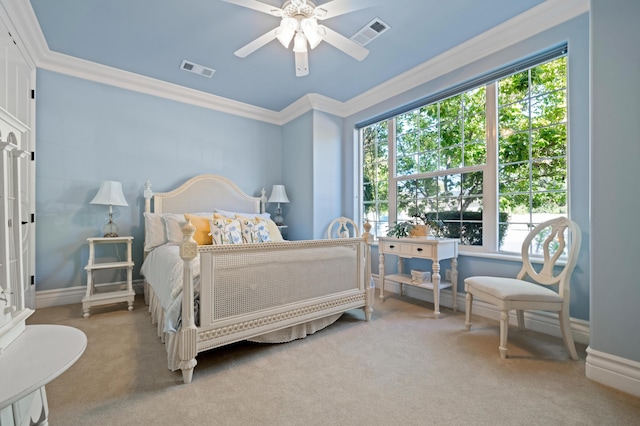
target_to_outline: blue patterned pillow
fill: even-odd
[[[210,220],[210,234],[212,238],[212,243],[215,245],[234,244],[238,244],[242,243],[242,232],[240,220],[236,219],[222,217],[218,215],[214,215],[214,219]]]
[[[247,217],[237,216],[238,220],[240,220],[242,232],[242,238],[245,243],[253,243],[272,242],[268,228],[268,221],[258,216],[254,217]]]

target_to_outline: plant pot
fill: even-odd
[[[409,236],[412,237],[427,237],[430,233],[430,226],[428,225],[422,225],[418,224],[420,225],[414,225],[411,230]]]

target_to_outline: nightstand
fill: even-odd
[[[279,225],[277,226],[283,238],[284,239],[286,240],[287,239],[288,227],[287,225]]]
[[[88,318],[90,314],[90,307],[95,306],[123,302],[127,302],[129,311],[133,311],[133,306],[135,295],[132,284],[132,272],[134,264],[132,260],[132,236],[126,236],[122,237],[111,237],[89,238],[87,240],[89,244],[89,257],[87,266],[84,268],[87,272],[87,286],[86,295],[82,300],[84,318]],[[93,275],[95,271],[108,269],[126,269],[127,273],[126,290],[106,291],[96,292],[95,284]],[[105,244],[126,245],[126,260],[112,262],[96,263],[95,254],[95,246]]]

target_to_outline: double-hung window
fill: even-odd
[[[372,120],[359,126],[362,151],[362,216],[372,224],[376,235],[383,236],[395,222],[423,219],[436,220],[441,224],[440,235],[457,238],[470,250],[519,252],[523,239],[532,227],[551,217],[567,214],[567,111],[566,46],[560,46],[528,60],[402,108],[384,117]]]

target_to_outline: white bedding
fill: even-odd
[[[141,268],[141,272],[148,284],[152,286],[155,294],[165,312],[164,325],[164,332],[175,332],[179,327],[179,321],[181,312],[181,308],[183,279],[183,263],[179,253],[179,245],[171,244],[164,244],[149,252]],[[192,262],[192,273],[194,277],[194,294],[199,292],[200,259],[197,256]]]

